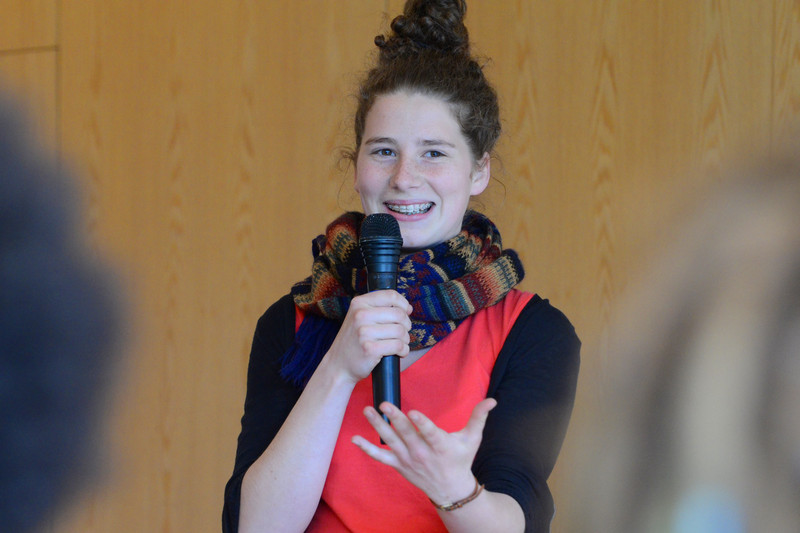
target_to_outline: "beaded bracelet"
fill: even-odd
[[[484,484],[479,484],[477,478],[475,479],[476,485],[474,491],[470,495],[463,499],[453,503],[442,505],[438,504],[431,499],[431,503],[438,509],[444,511],[452,511],[460,508],[477,498],[484,488]]]

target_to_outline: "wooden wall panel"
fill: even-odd
[[[0,50],[17,50],[53,46],[56,41],[57,0],[0,0]]]
[[[573,320],[584,342],[582,378],[572,427],[579,427],[602,384],[603,361],[610,356],[604,345],[614,305],[640,261],[642,241],[659,238],[674,206],[667,198],[675,189],[703,190],[704,181],[713,179],[721,161],[746,142],[761,142],[770,137],[771,40],[771,11],[755,6],[713,2],[660,2],[638,3],[608,1],[602,2],[515,3],[514,8],[502,12],[482,3],[470,11],[474,37],[492,58],[500,92],[504,95],[508,134],[501,150],[508,197],[498,220],[508,243],[520,247],[528,269],[528,286],[548,297]],[[570,456],[580,451],[580,441],[568,438],[551,482],[558,498],[561,477],[571,466]],[[559,511],[553,530],[570,531],[568,517],[578,503],[559,499]],[[507,40],[495,38],[513,33]]]
[[[796,0],[790,1],[775,0],[774,11],[774,35],[773,72],[774,72],[772,100],[773,104],[772,114],[773,128],[776,135],[783,135],[797,130],[797,124],[800,120],[800,1]]]
[[[397,13],[403,0],[191,2],[146,0],[134,3],[91,1],[73,2],[0,0],[0,39],[0,67],[33,95],[42,130],[60,131],[63,148],[78,168],[87,196],[86,224],[98,247],[114,256],[126,278],[131,305],[130,347],[116,404],[107,407],[113,450],[104,487],[54,522],[55,531],[218,531],[223,486],[232,466],[250,339],[259,314],[309,269],[311,239],[342,209],[357,208],[349,171],[337,170],[338,150],[349,142],[350,93],[385,19],[382,12]],[[502,229],[506,245],[519,249],[528,270],[524,286],[547,297],[573,320],[584,343],[583,367],[574,420],[552,482],[558,499],[573,456],[580,452],[582,421],[603,383],[604,362],[612,357],[604,344],[612,307],[646,256],[640,244],[657,238],[676,212],[670,196],[700,197],[726,161],[746,147],[765,145],[800,119],[800,1],[744,2],[725,0],[583,1],[472,0],[467,21],[477,50],[493,59],[487,68],[500,93],[505,132],[493,170],[502,183],[493,183],[482,204]],[[581,503],[559,499],[554,532],[570,531],[569,516]]]
[[[31,52],[0,54],[0,97],[13,101],[28,122],[34,134],[47,146],[53,148],[57,147],[57,74],[57,53],[53,50],[39,50]]]
[[[0,96],[14,100],[28,118],[35,133],[47,143],[55,145],[57,137],[56,118],[57,101],[56,94],[57,61],[56,32],[56,0],[0,0]]]
[[[352,70],[361,66],[365,47],[380,26],[382,3],[355,2],[332,9],[314,1],[285,3],[143,2],[132,4],[97,2],[75,4],[63,11],[63,119],[66,149],[80,163],[90,199],[89,225],[100,246],[111,250],[127,268],[135,307],[130,381],[113,421],[121,459],[110,488],[67,521],[65,531],[114,530],[141,531],[212,531],[218,528],[224,484],[231,470],[244,395],[244,380],[250,340],[259,314],[310,266],[310,241],[338,210],[338,189],[350,179],[335,169],[337,148],[345,142],[341,134]]]

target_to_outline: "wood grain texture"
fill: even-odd
[[[775,0],[774,5],[774,28],[773,37],[774,41],[773,64],[774,77],[773,82],[773,107],[772,111],[773,131],[779,136],[796,133],[798,120],[800,122],[800,0],[789,1]]]
[[[32,51],[4,54],[0,53],[0,96],[6,100],[11,100],[30,125],[33,135],[52,150],[58,145],[57,104],[57,53],[53,50],[40,49]]]
[[[116,530],[122,523],[128,531],[210,531],[218,528],[223,486],[231,470],[244,396],[244,380],[251,336],[258,316],[310,267],[310,241],[339,210],[339,189],[351,179],[336,170],[337,149],[347,141],[342,128],[351,83],[348,74],[361,68],[365,49],[379,27],[382,4],[354,3],[335,10],[320,8],[317,2],[269,3],[258,2],[220,3],[141,2],[134,5],[88,1],[63,12],[64,125],[76,134],[65,138],[66,149],[81,162],[90,200],[89,226],[99,245],[110,250],[127,266],[135,303],[135,359],[113,430],[121,453],[114,485],[66,521],[65,531]]]
[[[749,143],[761,144],[771,137],[770,111],[772,11],[733,2],[658,2],[638,3],[610,1],[590,2],[507,2],[505,10],[483,3],[471,2],[468,22],[478,46],[495,60],[489,65],[503,100],[506,136],[500,148],[507,195],[497,216],[506,244],[521,249],[529,273],[525,285],[549,298],[573,320],[584,342],[582,376],[572,425],[581,426],[585,411],[602,388],[604,362],[612,356],[606,345],[613,309],[631,276],[647,263],[645,243],[656,242],[667,233],[667,223],[675,218],[673,197],[700,195],[708,182],[717,178],[722,161]],[[551,483],[560,507],[552,530],[570,531],[569,518],[579,503],[559,500],[560,478],[570,469],[572,455],[580,452],[580,441],[567,439]]]
[[[50,47],[55,46],[57,38],[56,34],[57,0],[0,0],[0,52],[19,51],[35,48]]]
[[[401,8],[404,0],[185,2],[174,0],[51,2],[0,0],[1,11],[14,14],[1,22],[0,49],[0,70],[31,95],[41,129],[53,131],[78,171],[86,196],[86,226],[98,248],[116,259],[127,282],[131,309],[128,357],[116,404],[107,406],[111,446],[103,486],[51,524],[52,531],[218,531],[223,487],[232,467],[250,342],[257,317],[309,269],[310,242],[339,211],[360,207],[352,189],[352,170],[338,168],[340,150],[350,142],[351,93],[373,47],[372,39]],[[603,384],[611,310],[649,254],[643,243],[657,242],[677,212],[672,197],[701,198],[707,184],[716,181],[725,162],[755,146],[766,146],[800,119],[800,1],[743,2],[724,0],[581,1],[471,0],[467,20],[476,52],[491,59],[486,67],[500,94],[504,133],[492,168],[496,179],[480,203],[503,231],[504,244],[519,250],[528,271],[523,287],[541,294],[571,317],[583,341],[583,366],[573,424],[552,479],[558,510],[553,532],[570,532],[570,516],[581,504],[559,498],[574,456],[580,452],[580,427]]]

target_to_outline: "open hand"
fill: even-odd
[[[388,402],[381,403],[380,408],[392,424],[388,425],[372,406],[364,408],[364,414],[386,444],[389,449],[377,446],[361,436],[354,436],[352,442],[373,459],[394,468],[410,482],[422,490],[435,502],[442,504],[459,500],[470,494],[476,485],[471,469],[472,463],[481,441],[483,429],[489,412],[496,406],[495,399],[484,399],[476,405],[465,427],[460,431],[449,433],[438,427],[422,413],[412,410],[407,415]]]

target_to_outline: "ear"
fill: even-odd
[[[476,196],[482,193],[487,187],[491,177],[490,156],[487,152],[482,157],[476,164],[471,174],[471,179],[470,196]]]

